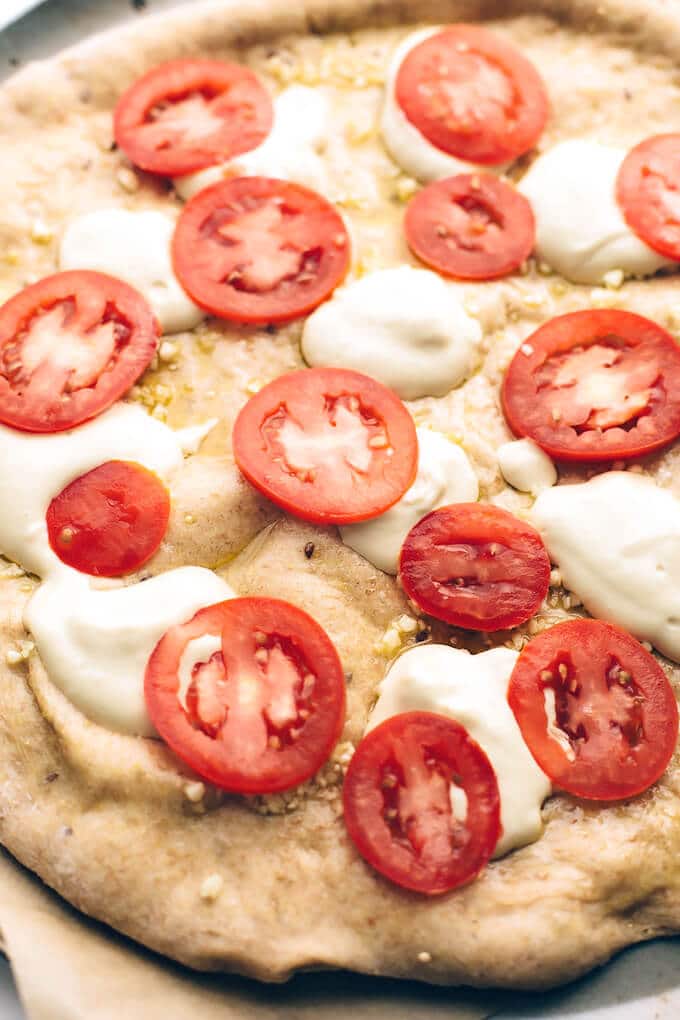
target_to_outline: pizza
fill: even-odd
[[[281,3],[191,4],[23,69],[1,89],[4,172],[0,208],[0,553],[1,844],[76,907],[154,950],[199,969],[233,971],[276,982],[303,968],[335,967],[441,983],[540,989],[574,978],[633,942],[680,930],[678,707],[680,539],[680,305],[675,296],[680,249],[680,135],[674,132],[680,33],[666,7],[639,2],[515,4]]]

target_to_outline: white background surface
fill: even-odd
[[[553,993],[533,996],[508,995],[502,999],[504,1009],[493,1014],[494,1020],[592,1020],[678,1020],[680,1016],[680,942],[679,938],[635,948],[625,953],[606,967],[574,985]],[[0,79],[19,63],[53,53],[87,35],[121,21],[140,17],[130,0],[44,0],[0,0],[0,29],[30,7],[37,9],[0,34]],[[8,965],[0,957],[0,1020],[22,1020],[22,1015],[14,990]],[[178,0],[147,0],[146,10],[150,13],[178,5]],[[351,1011],[362,1020],[361,1001],[351,994]],[[319,997],[319,978],[312,978],[315,996]],[[433,991],[423,992],[431,1008]],[[441,994],[445,1013],[445,993],[434,993],[438,1000]],[[377,981],[371,1000],[380,994]],[[353,979],[346,977],[348,991]],[[304,978],[298,982],[304,988]]]

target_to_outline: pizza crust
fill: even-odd
[[[173,517],[167,539],[148,569],[155,573],[186,562],[216,568],[239,593],[287,598],[316,616],[338,647],[348,679],[348,719],[341,744],[316,779],[285,795],[247,800],[205,790],[162,744],[112,734],[85,720],[52,685],[35,653],[26,666],[9,667],[3,653],[25,636],[20,613],[36,582],[8,568],[0,586],[0,842],[75,906],[152,948],[198,969],[235,971],[278,982],[300,968],[337,967],[435,982],[539,989],[577,976],[632,942],[680,930],[680,767],[676,758],[661,783],[630,804],[599,808],[556,796],[544,806],[546,829],[540,841],[490,865],[478,880],[454,894],[429,900],[393,887],[368,868],[351,846],[341,818],[341,769],[361,735],[387,661],[379,652],[381,636],[395,618],[409,610],[396,584],[341,543],[336,534],[287,519],[243,483],[226,452],[232,423],[247,387],[299,366],[299,323],[277,332],[239,330],[212,322],[180,340],[183,352],[168,418],[172,424],[196,423],[217,412],[222,423],[175,479]],[[312,58],[319,52],[318,33],[428,18],[439,21],[518,14],[518,21],[501,23],[523,46],[542,41],[557,62],[554,87],[565,116],[559,130],[578,134],[582,105],[571,96],[564,42],[578,55],[604,54],[591,68],[593,100],[585,115],[598,130],[602,94],[610,96],[616,60],[640,93],[637,127],[670,124],[679,97],[667,59],[680,57],[680,31],[668,4],[638,2],[448,3],[286,2],[199,3],[97,38],[55,59],[23,70],[0,93],[0,141],[7,163],[0,191],[0,249],[17,259],[5,285],[10,289],[54,269],[54,246],[30,242],[31,216],[45,216],[58,225],[81,209],[111,204],[111,188],[124,162],[109,150],[111,109],[120,91],[151,64],[184,54],[243,55],[256,64],[280,37]],[[494,451],[509,436],[498,407],[498,382],[511,353],[539,320],[593,302],[589,288],[556,288],[556,280],[536,276],[466,290],[487,335],[482,371],[446,398],[413,402],[415,416],[461,438],[482,483],[483,495],[515,510],[528,507],[528,499],[502,486]],[[672,285],[662,279],[625,286],[625,306],[665,321]],[[407,258],[395,226],[377,229],[358,215],[352,226],[360,249],[381,237],[383,259]],[[143,196],[122,186],[119,204],[169,207],[164,188],[144,178]],[[676,452],[651,459],[645,466],[661,483],[677,488]],[[566,616],[558,595],[536,621],[518,633],[516,641]],[[133,397],[158,407],[158,384],[171,378],[159,369]],[[607,115],[607,131],[624,135],[633,119],[625,106]],[[539,10],[570,19],[577,33],[538,15]],[[593,35],[607,22],[609,38]],[[443,628],[435,637],[459,639]],[[400,34],[388,28],[388,47]],[[288,37],[314,33],[298,44]],[[644,62],[628,45],[645,51]]]

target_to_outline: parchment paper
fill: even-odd
[[[241,979],[195,973],[160,958],[76,912],[0,850],[0,945],[9,957],[28,1020],[167,1020],[184,1020],[194,1016],[204,1020],[345,1020],[351,1011],[363,1020],[482,1020],[500,1006],[500,994],[433,988],[420,984],[350,976],[343,973],[320,973],[300,976],[286,985],[264,985]]]

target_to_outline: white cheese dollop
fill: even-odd
[[[207,314],[191,301],[175,277],[171,261],[170,247],[175,225],[172,219],[157,211],[130,211],[119,208],[108,208],[88,213],[72,221],[65,230],[59,250],[59,265],[61,270],[87,270],[98,271],[119,278],[140,291],[152,307],[164,333],[173,333],[193,329]]]
[[[494,853],[495,858],[538,839],[542,830],[541,805],[551,792],[551,783],[531,756],[507,700],[508,683],[519,654],[506,648],[496,648],[476,655],[444,645],[425,645],[410,649],[398,658],[389,670],[381,685],[379,698],[370,718],[368,730],[395,714],[416,710],[433,712],[453,718],[462,725],[486,753],[495,771],[500,793],[503,832]]]
[[[380,569],[389,574],[397,574],[401,547],[409,531],[424,515],[437,508],[451,503],[476,501],[478,497],[478,480],[464,451],[442,435],[420,427],[417,431],[419,450],[418,472],[415,481],[402,498],[391,508],[376,518],[339,528],[342,541]]]
[[[0,502],[5,509],[0,516],[0,552],[29,571],[43,577],[55,572],[68,570],[49,546],[45,517],[50,502],[67,485],[81,475],[110,460],[134,461],[165,478],[183,462],[183,433],[175,433],[163,423],[151,417],[138,405],[117,403],[111,409],[73,430],[42,435],[22,432],[0,425]],[[195,439],[190,429],[187,439]]]
[[[460,290],[434,273],[405,265],[373,272],[340,289],[308,318],[303,331],[301,346],[304,359],[310,365],[344,367],[368,374],[394,390],[404,399],[444,395],[464,381],[472,371],[482,334],[479,324],[465,312]]]
[[[455,175],[480,170],[487,172],[502,172],[508,164],[496,167],[481,167],[453,156],[434,146],[408,119],[397,101],[395,90],[396,81],[402,62],[410,51],[428,37],[440,31],[437,27],[420,30],[408,36],[395,50],[388,68],[385,89],[385,97],[381,120],[381,134],[387,149],[399,166],[414,178],[425,183]]]
[[[680,502],[670,492],[659,487],[650,479],[631,472],[608,472],[582,484],[562,485],[542,492],[533,507],[532,520],[542,537],[552,560],[558,566],[566,587],[579,596],[590,613],[625,628],[640,639],[648,640],[672,660],[680,661]]]
[[[25,625],[34,637],[39,654],[51,680],[85,716],[111,730],[132,735],[149,736],[155,734],[144,700],[144,678],[147,662],[158,641],[170,627],[189,620],[199,609],[235,596],[230,587],[212,571],[198,567],[182,567],[129,586],[106,590],[93,590],[87,577],[70,571],[42,584],[29,602],[24,615]]]
[[[227,163],[210,167],[196,173],[173,179],[173,184],[180,197],[187,200],[204,188],[228,177],[245,176],[263,176],[295,181],[322,193],[326,187],[326,172],[320,153],[325,146],[332,123],[329,101],[322,92],[305,86],[295,85],[287,88],[274,101],[274,122],[270,133],[258,147],[236,157]]]
[[[539,492],[556,484],[558,475],[554,464],[546,453],[531,440],[526,438],[509,442],[500,446],[497,452],[499,467],[505,481],[515,489],[537,496]]]
[[[656,253],[629,229],[616,202],[615,187],[618,173],[626,151],[585,139],[576,139],[560,143],[538,158],[520,182],[518,188],[531,203],[536,221],[535,249],[538,256],[571,282],[595,285],[605,282],[606,274],[619,271],[626,276],[648,276],[673,263]]]

